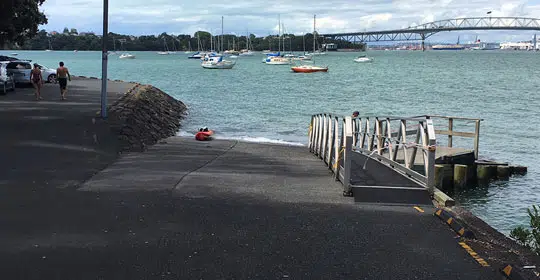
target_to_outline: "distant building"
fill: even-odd
[[[338,49],[338,48],[337,44],[333,43],[330,43],[326,44],[322,44],[323,49],[325,49],[327,51],[337,51]]]
[[[532,50],[534,49],[534,45],[533,43],[529,41],[530,42],[509,42],[501,43],[500,45],[501,49],[512,50]]]
[[[53,35],[58,35],[58,32],[54,31],[52,31],[48,34]]]
[[[93,32],[82,32],[78,34],[80,35],[78,36],[82,36],[95,35],[95,33]]]

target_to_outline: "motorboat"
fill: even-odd
[[[19,54],[17,53],[12,53],[9,55],[17,56]]]
[[[354,59],[354,61],[359,63],[372,62],[373,60],[373,59],[368,57],[364,55],[360,56],[358,56],[358,57]]]
[[[204,52],[197,52],[187,57],[190,59],[200,59],[205,58],[203,57],[207,54]]]
[[[171,53],[167,51],[166,51],[162,52],[157,52],[158,55],[167,55]]]
[[[253,56],[254,54],[255,53],[250,50],[241,50],[239,55],[242,56]]]
[[[135,57],[136,56],[128,53],[123,53],[118,57],[121,59],[134,59]]]
[[[208,69],[232,69],[236,63],[235,61],[224,60],[222,56],[206,56],[201,64],[202,67]]]

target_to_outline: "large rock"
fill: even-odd
[[[147,146],[155,144],[159,140],[175,135],[181,126],[181,121],[185,116],[187,109],[185,104],[177,100],[155,87],[148,85],[137,85],[109,107],[109,121],[113,130],[117,133],[120,144],[123,151],[133,150],[140,151],[144,151]]]

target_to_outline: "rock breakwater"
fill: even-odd
[[[184,119],[187,112],[187,106],[182,102],[175,99],[159,89],[155,87],[148,85],[135,84],[128,92],[109,107],[109,122],[113,130],[117,133],[120,144],[121,151],[142,151],[146,150],[147,146],[155,144],[160,140],[175,135],[179,130],[181,126],[181,120]]]

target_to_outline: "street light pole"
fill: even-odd
[[[102,47],[102,74],[101,97],[101,117],[106,120],[107,117],[107,69],[108,53],[107,49],[108,35],[108,0],[103,0],[103,24]]]

